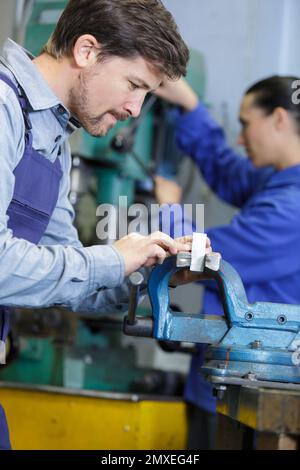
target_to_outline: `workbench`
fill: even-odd
[[[263,388],[248,384],[246,385],[228,385],[219,391],[217,445],[217,449],[270,450],[295,450],[300,449],[300,391],[289,389]]]

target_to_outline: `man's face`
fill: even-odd
[[[274,124],[274,120],[272,115],[266,115],[263,109],[258,107],[253,104],[254,96],[250,94],[245,96],[242,102],[240,110],[240,115],[239,119],[242,127],[237,143],[245,147],[247,153],[253,164],[257,167],[265,167],[273,164],[275,153],[274,143],[276,140],[276,130]]]
[[[138,117],[144,100],[147,93],[158,88],[164,77],[156,68],[141,57],[131,59],[127,59],[115,57],[109,57],[81,71],[76,85],[71,89],[69,99],[71,113],[76,116],[86,131],[94,136],[103,136],[120,120],[125,120],[130,117]]]

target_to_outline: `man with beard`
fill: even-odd
[[[11,40],[6,41],[0,60],[1,171],[0,176],[0,301],[2,306],[0,310],[0,363],[5,361],[5,340],[8,332],[9,306],[29,307],[60,305],[72,310],[93,313],[120,310],[127,300],[126,276],[143,266],[150,266],[163,261],[167,253],[176,254],[178,250],[190,249],[189,243],[177,242],[159,232],[149,237],[133,234],[123,238],[111,246],[82,247],[72,222],[74,213],[68,200],[71,160],[68,139],[76,128],[82,127],[93,136],[103,136],[120,120],[138,116],[147,92],[156,90],[165,79],[176,79],[185,74],[189,51],[179,34],[172,16],[158,0],[70,0],[60,19],[52,36],[39,56],[35,58]],[[4,412],[0,406],[0,448],[9,449],[10,445]]]

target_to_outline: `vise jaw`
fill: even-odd
[[[225,316],[218,316],[175,312],[170,309],[169,281],[175,273],[190,266],[191,257],[190,253],[180,253],[175,257],[167,258],[164,263],[153,270],[148,283],[148,293],[152,308],[152,316],[139,318],[132,312],[125,318],[124,329],[125,334],[152,337],[159,340],[208,344],[206,359],[201,371],[215,383],[243,383],[247,381],[263,383],[276,383],[276,387],[283,388],[288,384],[298,384],[294,386],[300,389],[300,306],[263,302],[249,303],[241,279],[235,269],[228,263],[220,258],[219,254],[213,253],[206,255],[202,279],[214,280],[217,284]],[[136,308],[137,302],[131,301]]]

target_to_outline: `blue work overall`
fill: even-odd
[[[21,107],[25,124],[25,148],[23,156],[14,171],[15,183],[13,198],[8,208],[7,213],[9,217],[8,226],[12,231],[15,238],[24,239],[35,244],[38,244],[46,230],[53,212],[57,203],[62,172],[59,157],[53,163],[46,158],[32,147],[32,140],[31,125],[28,113],[28,105],[26,99],[21,90],[4,74],[0,73],[0,80],[4,81],[13,90],[17,97]],[[4,411],[0,404],[0,450],[8,450],[11,448],[7,423]],[[5,343],[9,330],[9,308],[0,306],[0,340]]]

